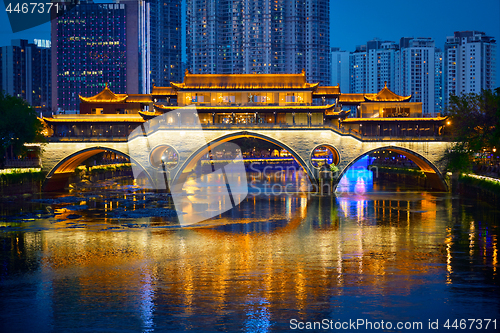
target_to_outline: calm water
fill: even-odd
[[[377,331],[402,331],[395,328],[398,321],[411,326],[422,322],[422,328],[407,331],[428,331],[428,323],[438,321],[439,331],[465,331],[451,327],[455,319],[483,319],[482,328],[486,327],[486,319],[496,319],[496,328],[500,328],[500,301],[498,247],[500,213],[497,208],[446,193],[433,193],[375,183],[368,175],[342,180],[337,197],[308,196],[300,191],[305,187],[302,174],[289,174],[268,178],[251,175],[255,187],[241,205],[196,227],[180,228],[172,217],[143,217],[145,211],[172,206],[170,198],[142,191],[131,183],[108,182],[97,188],[60,195],[66,197],[44,203],[27,200],[1,203],[3,218],[0,223],[0,332],[251,332],[298,331],[298,323],[327,320],[340,323],[359,320],[369,321],[375,326],[382,321],[391,323],[394,328]],[[256,195],[256,188],[264,188],[264,181],[285,186],[294,193],[270,195],[263,193]],[[450,330],[442,327],[450,319]],[[495,331],[492,321],[487,330]],[[362,331],[370,326],[358,326]]]

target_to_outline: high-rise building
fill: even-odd
[[[366,45],[357,46],[355,52],[351,53],[350,57],[351,81],[351,92],[356,93],[376,93],[386,86],[393,91],[395,87],[395,75],[396,53],[399,47],[396,43],[389,41],[382,41],[378,39],[373,40],[368,41]]]
[[[449,102],[449,98],[450,94],[458,95],[466,93],[480,93],[482,89],[492,89],[496,88],[495,84],[496,66],[496,42],[494,38],[486,35],[484,32],[474,31],[462,31],[454,33],[454,36],[447,37],[444,52],[444,65],[445,79],[444,87],[445,107]]]
[[[395,92],[401,95],[406,96],[412,95],[412,102],[422,102],[422,112],[424,116],[433,116],[435,111],[435,102],[434,98],[435,94],[435,42],[430,38],[414,38],[412,39],[402,38],[400,45],[400,49],[397,53],[398,60],[396,62],[396,79]]]
[[[444,87],[443,89],[444,81],[444,54],[440,49],[436,48],[435,52],[434,69],[434,101],[435,99],[434,108],[434,113],[436,114],[438,113],[442,115],[444,110]]]
[[[350,54],[350,87],[351,93],[367,93],[367,76],[368,70],[366,45],[359,45],[361,46],[356,46],[356,50]]]
[[[138,24],[139,62],[139,89],[141,93],[151,93],[153,86],[169,86],[171,82],[181,82],[183,78],[182,57],[181,21],[182,19],[181,0],[114,0],[132,7],[137,6],[138,18]]]
[[[398,46],[395,42],[387,41],[373,40],[368,42],[367,43],[367,92],[374,93],[383,89],[386,85],[389,89],[394,91],[395,87],[395,63],[396,51],[398,50]]]
[[[19,97],[24,99],[32,106],[40,108],[50,108],[51,99],[50,58],[50,41],[38,40],[31,44],[26,40],[18,39],[11,41],[11,46],[4,46],[0,48],[0,90],[4,91],[10,95]]]
[[[181,0],[149,0],[149,9],[146,13],[149,17],[149,47],[149,51],[145,55],[150,57],[150,62],[151,76],[150,81],[152,86],[169,86],[171,82],[182,82],[183,76],[182,63],[181,17]]]
[[[187,0],[187,15],[186,38],[188,68],[192,73],[203,74],[225,74],[240,73],[244,74],[275,73],[299,73],[305,68],[308,81],[319,82],[326,85],[330,83],[329,12],[329,0],[306,0],[302,1],[282,0],[214,0]]]
[[[136,5],[128,4],[134,2],[120,3],[95,3],[91,1],[81,2],[76,7],[51,21],[52,55],[53,109],[71,113],[77,113],[79,109],[79,95],[86,96],[92,96],[103,90],[106,83],[114,93],[139,93],[139,72],[138,13]]]
[[[345,93],[350,93],[350,79],[349,72],[350,68],[349,55],[349,51],[342,51],[338,48],[332,48],[331,55],[331,85],[339,85],[342,92]]]

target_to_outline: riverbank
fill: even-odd
[[[25,169],[16,169],[0,170],[0,196],[4,199],[11,199],[20,196],[30,196],[36,193],[41,193],[46,174],[39,168]],[[134,177],[130,163],[120,163],[122,164],[102,165],[88,167],[84,166],[80,166],[75,170],[75,174],[70,178],[70,184],[74,184],[81,185],[94,183],[108,179],[119,177]]]
[[[15,169],[1,170],[0,175],[0,196],[3,198],[9,198],[17,195],[38,193],[41,191],[41,187],[45,178],[45,174],[38,168],[31,168],[27,169]]]
[[[475,177],[475,175],[469,175],[463,174],[459,176],[458,181],[457,192],[461,195],[466,195],[469,197],[474,197],[480,200],[485,201],[492,204],[496,204],[500,203],[500,181],[496,181],[485,177]]]

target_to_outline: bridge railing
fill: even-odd
[[[4,162],[4,167],[7,168],[36,168],[40,167],[41,163],[40,159],[38,158],[32,158],[28,159],[6,159]]]
[[[426,133],[418,133],[411,136],[390,136],[370,135],[362,134],[356,131],[338,127],[331,124],[289,124],[259,123],[257,124],[201,124],[203,130],[293,130],[303,130],[328,129],[333,131],[340,135],[346,136],[350,136],[362,141],[446,141],[446,138],[442,136],[430,135]],[[127,135],[114,136],[110,134],[105,135],[87,136],[54,136],[46,138],[50,142],[104,142],[125,142],[130,139]],[[153,126],[144,134],[148,135],[159,129],[166,130],[199,130],[199,126],[192,125],[166,124],[161,123],[157,126]],[[137,135],[144,135],[142,133]]]
[[[48,137],[46,138],[48,142],[126,142],[128,141],[128,137],[124,136],[117,137],[107,136],[73,136],[67,137],[51,136],[53,137]]]

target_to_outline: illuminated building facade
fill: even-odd
[[[181,62],[181,51],[182,47],[181,34],[181,0],[152,0],[150,1],[141,1],[140,6],[146,6],[144,13],[145,22],[147,31],[141,41],[141,45],[148,45],[147,50],[141,50],[141,54],[144,54],[149,60],[150,73],[146,72],[144,75],[147,79],[143,80],[151,85],[141,92],[150,94],[152,86],[167,86],[172,82],[181,82],[183,73]],[[146,77],[150,74],[149,81]],[[141,30],[144,27],[140,25]]]
[[[356,47],[356,50],[350,54],[350,89],[349,89],[351,93],[367,93],[367,75],[368,71],[366,45],[361,45]]]
[[[348,51],[343,51],[338,48],[332,48],[331,55],[331,85],[339,85],[345,93],[350,93],[349,71],[350,69],[349,57],[350,55]]]
[[[482,32],[476,31],[463,31],[459,32],[455,32],[453,36],[447,37],[444,52],[444,70],[446,79],[444,84],[445,102],[448,106],[450,94],[457,95],[471,93],[479,93],[484,89],[492,89],[496,88],[495,82],[496,68],[496,40]]]
[[[435,42],[430,38],[404,38],[401,44],[401,48],[397,54],[396,73],[396,82],[394,90],[401,95],[412,95],[413,102],[422,102],[422,111],[424,116],[433,116],[435,112],[434,106],[435,102],[434,96],[435,90]]]
[[[386,86],[393,91],[395,88],[395,74],[396,70],[395,65],[395,59],[397,54],[398,46],[394,42],[388,41],[374,40],[367,42],[367,65],[368,69],[367,84],[367,92],[376,93]]]
[[[77,113],[79,109],[79,95],[95,95],[104,88],[106,82],[116,93],[139,93],[139,72],[138,14],[136,2],[116,3],[95,3],[89,2],[82,2],[72,10],[66,12],[61,16],[51,21],[52,47],[52,99],[53,110],[59,110],[66,113]]]
[[[442,115],[444,110],[444,54],[440,49],[436,49],[434,56],[435,57],[434,64],[434,113],[435,115],[439,114]]]
[[[32,106],[41,109],[48,109],[51,105],[51,84],[50,41],[35,40],[34,43],[30,43],[26,40],[17,39],[19,40],[12,40],[10,46],[4,46],[0,48],[0,91],[4,91],[11,95],[25,99]]]
[[[422,102],[411,102],[412,96],[401,96],[394,93],[386,86],[377,93],[341,93],[339,86],[321,86],[317,83],[307,83],[305,72],[298,74],[191,74],[186,72],[183,83],[171,83],[171,87],[154,87],[151,94],[121,94],[112,92],[107,86],[95,96],[80,96],[80,115],[57,115],[52,118],[44,118],[54,136],[61,137],[68,140],[89,136],[126,138],[137,126],[146,121],[151,121],[154,125],[156,117],[165,114],[166,125],[175,127],[195,125],[199,122],[203,127],[228,128],[249,128],[296,127],[300,128],[323,127],[359,136],[434,136],[440,134],[445,118],[422,118]],[[348,112],[342,110],[342,106],[358,108],[359,112],[358,118],[347,118]],[[191,105],[196,105],[196,113],[177,113],[179,109]],[[314,100],[335,100],[334,104],[319,105]]]
[[[223,0],[187,0],[187,51],[188,69],[196,74],[270,74],[300,73],[302,69],[306,70],[308,81],[317,82],[326,85],[330,83],[329,12],[329,0],[308,0],[302,1],[280,0],[239,0],[235,1]]]

